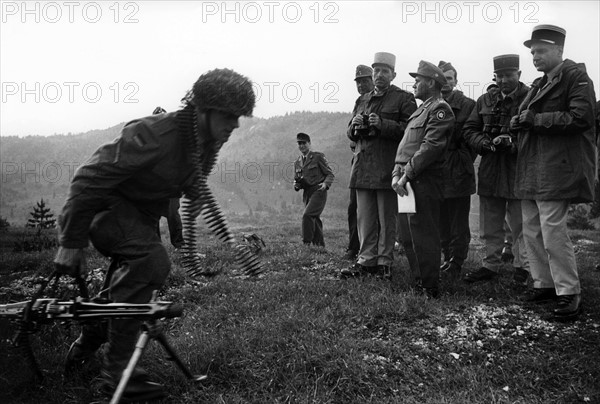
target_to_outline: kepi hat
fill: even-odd
[[[494,73],[499,71],[506,70],[519,70],[519,54],[504,54],[506,55],[501,55],[493,57]]]
[[[378,64],[383,64],[388,66],[393,70],[395,70],[396,55],[386,52],[377,52],[374,57],[374,61],[372,65],[372,67],[373,67]]]
[[[531,39],[525,41],[524,45],[529,48],[531,47],[532,43],[539,42],[563,46],[565,41],[566,34],[566,30],[560,27],[553,25],[545,24],[543,25],[539,25],[534,27],[532,33]]]

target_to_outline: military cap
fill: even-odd
[[[560,27],[553,25],[546,24],[544,25],[539,25],[534,27],[532,33],[531,39],[525,41],[524,45],[529,48],[531,47],[532,43],[536,42],[540,42],[557,45],[563,46],[565,41],[566,34],[566,30]]]
[[[499,71],[506,70],[519,70],[519,54],[506,54],[505,55],[501,55],[493,57],[494,73]]]
[[[372,77],[373,71],[371,67],[364,65],[361,64],[356,67],[355,80],[359,78],[366,77]]]
[[[456,72],[456,70],[450,62],[441,61],[438,63],[438,67],[444,72],[448,71],[452,71]]]
[[[372,65],[372,67],[373,67],[378,64],[383,64],[389,66],[393,71],[395,68],[396,56],[393,54],[386,52],[377,52],[374,57],[374,61]]]
[[[298,133],[297,136],[297,142],[306,142],[310,143],[311,142],[310,137],[308,134],[302,133]]]
[[[429,62],[421,60],[418,67],[417,72],[409,73],[410,76],[415,77],[418,75],[425,77],[430,78],[441,84],[442,86],[447,84],[447,80],[444,76],[443,72],[440,68]]]

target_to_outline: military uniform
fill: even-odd
[[[527,246],[535,288],[558,296],[558,306],[553,313],[560,318],[579,315],[581,302],[581,289],[573,246],[568,234],[567,223],[568,208],[570,203],[589,202],[593,200],[597,158],[594,108],[595,96],[593,83],[586,72],[585,65],[565,59],[549,70],[544,70],[545,76],[535,80],[531,89],[519,109],[519,115],[514,117],[511,123],[519,130],[518,139],[516,194],[522,201],[525,242]],[[547,25],[534,27],[531,40],[526,41],[525,46],[533,48],[533,43],[543,47],[549,43],[563,46],[566,33],[563,28]]]
[[[67,200],[59,217],[59,247],[54,262],[58,271],[80,276],[85,265],[84,249],[90,242],[111,261],[100,296],[115,302],[147,303],[154,292],[162,287],[170,271],[170,260],[156,230],[160,216],[168,215],[169,199],[185,195],[188,205],[186,228],[186,256],[194,257],[193,220],[200,213],[204,215],[210,210],[220,212],[205,181],[216,160],[218,150],[238,124],[238,117],[251,115],[256,100],[251,82],[245,77],[229,69],[214,69],[200,76],[183,100],[184,107],[177,112],[150,116],[127,123],[116,140],[99,148],[89,160],[77,170],[71,184]],[[65,365],[66,369],[74,369],[91,358],[102,343],[106,341],[101,372],[102,390],[112,395],[135,348],[140,321],[111,319],[107,330],[97,327],[84,326],[78,339],[71,345]],[[165,394],[161,386],[148,380],[147,374],[137,367],[123,392],[123,400],[144,401],[160,397]],[[231,244],[235,242],[223,218],[219,215],[208,225],[220,239]],[[236,261],[251,261],[245,256],[237,254]],[[219,117],[210,123],[210,115]]]
[[[381,119],[381,129],[371,126],[363,131],[357,131],[350,121],[347,134],[349,139],[357,143],[349,187],[357,189],[357,224],[360,242],[360,250],[357,263],[363,267],[372,268],[379,266],[391,267],[393,260],[393,251],[395,240],[395,227],[397,211],[395,194],[391,187],[391,174],[394,164],[394,154],[403,135],[407,120],[417,107],[413,95],[391,84],[385,91],[380,92],[376,89],[358,99],[353,111],[353,116],[362,114],[367,115],[375,112]],[[395,62],[395,56],[382,52],[375,56],[374,66],[382,61],[393,69]],[[381,56],[393,58],[393,61],[377,58]]]
[[[349,199],[349,203],[347,212],[349,233],[349,240],[346,252],[346,257],[350,259],[355,259],[357,256],[360,249],[360,243],[358,235],[357,222],[357,207],[356,188],[350,188]],[[373,70],[371,67],[364,65],[357,65],[355,73],[355,79],[360,95],[355,104],[356,105],[360,103],[360,99],[365,93],[361,91],[367,89],[360,84],[359,80],[364,80],[367,78],[371,78],[371,84],[369,91],[373,88],[372,79]],[[356,143],[352,141],[350,145],[353,154],[351,164],[351,168],[354,162],[354,157],[356,150]]]
[[[171,266],[169,257],[156,230],[160,217],[168,214],[169,198],[178,198],[187,185],[191,184],[194,168],[186,150],[185,141],[176,124],[176,113],[149,116],[126,124],[120,136],[114,142],[101,146],[86,163],[77,170],[73,179],[67,201],[59,217],[59,242],[61,246],[74,249],[87,247],[90,239],[96,249],[111,260],[100,297],[116,302],[145,303],[151,299],[153,291],[161,288],[169,273]],[[103,370],[111,384],[117,382],[134,348],[140,326],[140,321],[112,319],[109,324],[108,332],[96,327],[85,327],[76,345],[92,352],[108,339]]]
[[[499,88],[493,88],[479,98],[475,108],[465,124],[463,134],[469,144],[481,157],[478,172],[478,192],[480,203],[480,236],[484,243],[482,266],[498,274],[503,264],[501,257],[505,239],[505,218],[508,223],[512,237],[513,267],[527,269],[528,262],[523,242],[521,210],[521,203],[515,193],[514,185],[515,181],[517,155],[515,134],[510,133],[509,128],[510,119],[517,111],[519,105],[527,94],[528,87],[519,81],[517,88],[510,94],[503,96]],[[494,151],[485,148],[483,144],[489,144],[499,136],[504,136],[505,145],[494,146]]]
[[[405,175],[414,192],[416,204],[416,213],[412,214],[403,213],[399,214],[402,240],[415,282],[434,297],[439,293],[439,284],[440,258],[441,253],[439,229],[439,219],[440,205],[443,194],[443,171],[444,157],[448,142],[453,130],[455,119],[451,107],[440,95],[439,98],[429,98],[410,116],[402,139],[397,150],[394,169],[392,175],[395,179]],[[412,72],[410,76],[419,75],[430,77],[434,74],[440,74],[435,78],[446,83],[443,74],[437,66],[421,61],[417,74]]]
[[[302,218],[302,239],[305,244],[311,244],[319,246],[325,246],[323,235],[323,226],[320,216],[325,207],[327,199],[327,191],[333,183],[334,175],[323,153],[313,151],[309,151],[306,156],[302,155],[294,162],[295,178],[295,183],[299,185],[298,190],[303,188],[303,200],[305,207]],[[319,189],[322,183],[326,184],[326,189]]]
[[[455,122],[454,129],[447,148],[443,170],[444,180],[443,197],[440,214],[440,229],[442,252],[446,263],[454,263],[459,269],[467,257],[471,237],[469,223],[470,205],[471,195],[475,192],[474,153],[463,138],[462,130],[464,125],[475,105],[475,101],[467,97],[460,90],[453,90],[444,98],[450,106],[455,116]]]

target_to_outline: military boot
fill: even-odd
[[[83,325],[82,330],[78,338],[71,344],[65,360],[64,371],[66,375],[80,370],[87,364],[93,360],[96,352],[101,345],[107,341],[107,321],[92,322]]]

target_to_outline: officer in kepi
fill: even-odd
[[[302,240],[305,245],[313,245],[321,247],[325,247],[323,232],[323,225],[320,216],[324,209],[327,199],[327,192],[332,184],[334,179],[334,175],[323,153],[317,152],[311,150],[311,140],[309,135],[304,133],[297,133],[297,140],[298,148],[301,154],[294,164],[295,171],[294,186],[295,191],[304,190],[303,195],[303,200],[305,207],[302,218]]]
[[[534,28],[530,39],[523,44],[530,49],[534,66],[543,76],[534,81],[529,92],[510,122],[511,129],[518,132],[518,148],[515,185],[517,197],[522,200],[523,230],[535,292],[528,300],[532,302],[553,300],[557,302],[553,314],[558,321],[573,320],[579,316],[582,306],[581,287],[573,244],[568,233],[567,222],[569,205],[573,203],[586,203],[594,200],[594,186],[597,170],[597,135],[595,131],[595,97],[594,84],[588,75],[584,64],[563,58],[566,32],[563,28],[552,25],[539,25]]]
[[[480,206],[480,237],[483,242],[483,258],[481,267],[464,275],[464,282],[471,283],[489,281],[499,276],[503,267],[502,253],[505,242],[505,217],[511,233],[514,271],[513,278],[515,282],[522,285],[527,283],[529,266],[523,239],[521,202],[517,197],[515,191],[516,164],[517,160],[516,133],[509,131],[509,123],[512,116],[517,113],[519,106],[529,91],[528,87],[520,81],[519,54],[505,54],[493,57],[494,77],[498,87],[491,89],[478,98],[476,105],[463,128],[463,136],[469,144],[481,157],[478,172],[478,191]]]
[[[423,101],[422,105],[410,116],[402,139],[397,149],[391,184],[394,191],[402,198],[409,193],[405,185],[409,182],[414,192],[417,213],[401,213],[399,216],[402,241],[413,277],[415,289],[429,298],[436,298],[440,295],[439,284],[441,249],[439,230],[439,218],[443,187],[443,175],[444,157],[449,139],[454,129],[455,120],[452,108],[442,97],[441,90],[447,82],[441,69],[430,62],[421,61],[416,73],[409,73],[415,80],[415,97]]]

